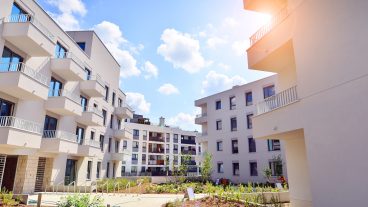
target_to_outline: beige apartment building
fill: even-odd
[[[275,75],[239,86],[234,86],[233,88],[195,101],[195,106],[201,107],[201,114],[196,116],[195,123],[202,126],[202,132],[197,141],[202,144],[203,150],[212,154],[212,163],[213,167],[212,178],[214,180],[222,178],[230,179],[232,183],[245,183],[249,182],[258,183],[266,183],[267,181],[263,174],[263,170],[268,167],[272,172],[272,178],[271,182],[278,182],[277,178],[280,176],[286,176],[286,168],[284,164],[284,145],[279,141],[277,135],[267,140],[255,140],[253,137],[253,130],[252,117],[256,111],[255,104],[267,97],[274,95],[277,79]]]
[[[199,156],[201,153],[201,146],[195,141],[199,132],[191,131],[186,131],[174,126],[169,126],[165,124],[165,120],[162,116],[159,120],[159,123],[153,123],[147,118],[145,118],[141,115],[134,114],[133,119],[131,119],[125,124],[133,131],[133,139],[125,144],[126,148],[131,152],[131,159],[126,162],[125,166],[125,175],[130,175],[134,176],[139,175],[166,176],[170,172],[176,171],[183,161],[183,156],[186,155],[190,157],[187,164],[188,166],[188,176],[197,176],[199,173],[199,169],[200,163]]]
[[[97,180],[103,178],[121,176],[122,161],[129,158],[129,151],[124,151],[122,141],[132,139],[132,132],[124,128],[124,119],[132,117],[132,111],[125,103],[126,96],[119,88],[120,67],[96,34],[92,31],[78,31],[64,32],[45,11],[34,0],[2,0],[0,5],[0,52],[1,56],[0,67],[0,182],[1,188],[5,188],[16,193],[31,193],[58,186],[60,190],[64,186],[90,186]]]
[[[265,139],[276,136],[284,141],[292,206],[336,207],[351,206],[367,206],[368,182],[366,178],[368,150],[365,148],[368,144],[367,134],[368,112],[367,108],[368,100],[365,95],[368,90],[367,62],[368,30],[366,26],[368,5],[368,1],[334,0],[277,0],[271,1],[261,0],[244,0],[245,9],[258,12],[266,12],[271,14],[275,17],[266,25],[261,28],[250,38],[251,45],[247,52],[249,68],[256,70],[267,71],[278,73],[278,85],[276,94],[257,105],[257,114],[253,118],[254,132],[254,138]]]

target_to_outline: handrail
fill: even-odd
[[[0,116],[0,127],[9,127],[22,130],[24,131],[28,131],[33,133],[42,134],[42,131],[43,127],[41,124],[27,120],[22,119],[17,117],[9,116]]]
[[[198,114],[197,113],[196,118],[207,117],[207,113],[200,113],[202,114]]]
[[[16,63],[11,62],[7,63],[0,63],[0,72],[20,72],[24,74],[38,82],[46,86],[48,86],[49,80],[49,78],[45,75],[36,71],[25,64],[21,62],[20,63]]]
[[[4,22],[11,23],[24,23],[29,22],[31,23],[37,28],[48,38],[52,41],[55,42],[55,36],[39,21],[32,15],[28,14],[17,14],[15,15],[11,15],[7,17],[4,18]]]
[[[103,117],[103,115],[102,110],[101,112],[98,108],[91,106],[86,107],[84,108],[84,112],[90,112],[94,113],[99,116],[102,117]]]
[[[79,65],[81,70],[82,70],[84,74],[85,72],[85,67],[86,67],[83,61],[81,60],[75,55],[71,52],[58,52],[55,54],[55,58],[60,59],[70,59],[72,60]]]
[[[72,133],[67,132],[58,130],[45,130],[43,131],[43,135],[42,137],[44,138],[59,139],[73,142],[77,143],[77,135]]]
[[[257,109],[257,115],[259,115],[276,109],[295,102],[299,100],[298,98],[297,91],[297,86],[292,87],[274,95],[267,98],[263,101],[259,103],[256,105]]]
[[[126,187],[126,193],[128,191],[130,195],[130,190],[131,186],[130,181],[126,184],[125,189]]]
[[[78,95],[71,92],[65,89],[60,89],[58,90],[51,90],[49,93],[49,97],[61,97],[59,96],[65,97],[80,105],[81,105],[81,99],[79,95],[78,97]]]
[[[73,183],[74,188],[74,192],[75,194],[76,186],[76,181],[74,181],[72,182],[67,185],[68,187],[68,192],[70,192],[70,187]]]
[[[56,186],[56,194],[58,191],[58,186],[65,182],[64,180],[62,181],[60,181]],[[54,189],[54,185],[53,188],[53,190],[55,193]]]
[[[118,192],[119,194],[120,188],[120,183],[118,182],[117,181],[114,185],[114,196],[116,193],[116,187],[117,185]]]
[[[102,86],[105,87],[105,83],[99,74],[95,75],[88,75],[86,79],[87,80],[94,80]]]

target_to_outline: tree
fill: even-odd
[[[204,181],[208,181],[210,179],[212,171],[212,154],[205,152],[203,156],[203,160],[201,168],[201,173],[203,180]]]

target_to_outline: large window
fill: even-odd
[[[232,152],[233,154],[237,154],[239,152],[238,147],[238,140],[233,140],[231,141],[232,147]]]
[[[247,117],[247,129],[252,129],[252,120],[253,114],[248,114]]]
[[[14,103],[1,99],[0,100],[0,116],[12,116],[13,114],[14,107]]]
[[[246,102],[246,106],[249,106],[253,104],[252,96],[252,92],[247,92],[245,95]]]
[[[10,48],[5,47],[4,48],[1,60],[0,62],[2,63],[0,66],[0,71],[4,72],[7,71],[19,71],[21,68],[22,67],[18,64],[23,62],[23,58],[19,55],[9,49]]]
[[[279,151],[281,149],[280,142],[281,141],[277,140],[271,139],[273,140],[267,140],[268,144],[268,151]]]
[[[100,178],[101,166],[101,162],[99,162],[101,161],[97,162],[96,177],[98,180]]]
[[[275,95],[275,89],[274,85],[272,85],[270,86],[264,87],[263,90],[264,97],[265,99],[271,96]]]
[[[248,144],[249,152],[256,152],[256,142],[254,138],[248,138]]]
[[[137,129],[133,129],[133,136],[139,136],[139,130]]]
[[[109,95],[109,87],[107,86],[105,86],[105,99],[104,97],[105,101],[108,101]]]
[[[230,108],[230,110],[232,110],[236,109],[236,98],[237,97],[233,96],[229,98]]]
[[[237,131],[237,119],[238,118],[234,117],[230,119],[231,131]]]
[[[68,53],[67,49],[58,42],[57,43],[55,49],[55,57],[58,58],[66,58],[67,56],[67,51]]]
[[[233,175],[235,176],[239,176],[239,163],[235,162],[237,163],[232,163],[233,171]]]
[[[250,167],[250,175],[253,176],[258,176],[257,163],[256,161],[252,161],[249,163]]]
[[[217,141],[217,151],[223,151],[223,142],[221,141]]]
[[[278,160],[271,160],[273,161],[269,161],[269,167],[271,170],[272,177],[273,176],[282,176],[283,174],[283,169],[282,162]]]
[[[91,180],[91,175],[92,165],[92,161],[88,161],[87,166],[87,180]]]
[[[61,94],[61,90],[63,85],[61,81],[58,80],[53,77],[51,77],[51,79],[49,87],[49,92],[48,96],[51,97],[60,96]]]
[[[86,111],[87,110],[87,106],[88,102],[87,98],[83,96],[80,96],[81,100],[81,104],[83,111]]]
[[[221,108],[221,100],[217,100],[219,101],[216,101],[216,110],[222,109]]]
[[[44,130],[56,130],[57,128],[57,119],[53,117],[46,115],[44,125]]]
[[[103,125],[106,126],[106,122],[107,112],[106,110],[102,109],[103,121]]]
[[[222,130],[222,121],[221,120],[217,120],[216,123],[216,130]]]
[[[222,162],[218,162],[217,165],[217,172],[220,173],[224,173],[224,167]]]
[[[83,145],[84,135],[85,129],[81,127],[77,127],[76,130],[77,139],[77,143],[81,145],[82,143]]]

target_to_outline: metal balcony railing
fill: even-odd
[[[94,107],[90,107],[92,106],[88,107],[85,107],[84,112],[91,112],[101,117],[103,117],[103,115],[102,110],[101,112],[98,108]]]
[[[261,39],[267,34],[276,26],[282,22],[289,14],[287,7],[286,7],[282,9],[281,9],[278,14],[275,15],[268,23],[263,26],[255,33],[250,37],[250,46],[254,45],[257,42]]]
[[[46,86],[50,85],[49,84],[49,78],[45,75],[42,74],[27,66],[26,64],[22,63],[13,63],[9,62],[11,63],[0,63],[0,72],[20,72],[31,78],[40,83]]]
[[[183,139],[181,139],[181,143],[184,144],[190,144],[195,145],[196,144],[195,140]]]
[[[44,35],[52,41],[55,42],[55,36],[39,21],[32,15],[28,14],[18,14],[16,15],[12,15],[4,18],[4,22],[11,23],[24,23],[29,22],[33,25]]]
[[[102,86],[105,87],[105,83],[101,77],[101,76],[97,74],[98,75],[88,75],[86,76],[86,80],[94,80]]]
[[[198,114],[197,113],[196,118],[207,117],[207,113],[201,113],[203,114]]]
[[[50,90],[49,93],[49,97],[65,97],[78,104],[81,105],[81,97],[78,95],[69,91],[64,89],[59,89],[61,90]]]
[[[259,115],[276,109],[298,101],[297,88],[297,86],[294,86],[274,95],[265,99],[265,100],[261,102],[256,105],[257,109],[257,115]]]
[[[149,141],[154,141],[161,142],[165,142],[164,138],[162,137],[149,137]]]
[[[11,116],[0,116],[0,127],[8,127],[17,129],[34,133],[41,134],[42,134],[43,128],[43,127],[41,124],[30,121],[15,117]]]
[[[80,66],[80,71],[81,69],[84,75],[85,71],[84,69],[86,68],[86,67],[83,61],[78,58],[77,56],[70,52],[58,52],[55,54],[55,58],[60,59],[70,59],[72,60]]]
[[[44,138],[59,139],[73,142],[77,143],[77,135],[72,133],[67,132],[58,130],[45,130],[43,131],[43,135],[42,137]]]

